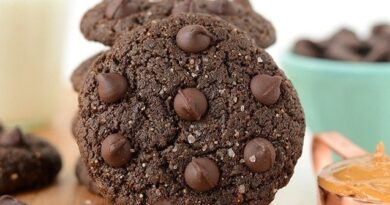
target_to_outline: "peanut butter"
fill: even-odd
[[[342,196],[350,196],[362,201],[373,202],[390,202],[390,157],[385,152],[384,144],[380,143],[377,147],[376,153],[358,158],[342,161],[326,167],[318,177],[318,181],[321,188],[329,192]]]

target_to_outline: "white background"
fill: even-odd
[[[292,44],[296,39],[302,36],[309,36],[315,38],[321,38],[326,36],[337,29],[343,26],[347,26],[357,31],[363,36],[367,35],[371,26],[376,22],[381,22],[385,21],[390,23],[390,0],[252,0],[256,10],[272,21],[278,32],[278,40],[276,44],[268,50],[274,58],[278,61],[280,57]],[[84,12],[100,0],[68,0],[71,2],[68,29],[64,66],[64,82],[68,82],[69,75],[76,66],[88,57],[105,48],[97,43],[89,42],[84,39],[79,31],[79,22]],[[310,164],[310,138],[306,138],[305,152],[296,169],[296,173],[291,183],[283,190],[278,193],[277,198],[273,205],[314,205],[316,196],[315,183]]]
[[[293,43],[295,39],[301,36],[322,37],[326,36],[341,26],[347,26],[356,30],[361,34],[365,36],[373,23],[385,21],[390,22],[390,0],[252,0],[256,10],[273,22],[278,34],[278,42],[268,50],[277,60],[284,51]],[[68,26],[68,36],[66,50],[66,58],[64,64],[64,69],[65,79],[78,64],[88,57],[105,48],[98,43],[88,42],[84,39],[79,31],[79,22],[84,12],[101,0],[68,0],[71,2]]]

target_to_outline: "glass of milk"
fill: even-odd
[[[56,101],[60,91],[60,77],[62,62],[62,54],[64,43],[64,35],[66,24],[67,4],[69,0],[0,0],[0,120],[8,125],[13,125],[17,124],[25,128],[30,128],[39,126],[49,122],[56,107]]]

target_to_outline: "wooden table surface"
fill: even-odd
[[[88,190],[84,187],[79,185],[75,176],[75,165],[79,156],[79,152],[76,144],[71,134],[70,128],[72,119],[77,109],[77,98],[76,94],[70,91],[66,90],[59,104],[58,110],[50,126],[34,132],[51,142],[61,153],[63,162],[63,167],[56,181],[51,185],[45,188],[17,194],[16,197],[29,205],[103,205],[107,204],[103,199],[88,192]]]

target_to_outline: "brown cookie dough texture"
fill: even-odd
[[[73,72],[71,76],[71,82],[73,86],[73,88],[76,92],[80,92],[84,83],[86,75],[88,74],[89,69],[92,64],[102,53],[99,53],[89,58],[80,64]]]
[[[80,158],[78,159],[76,166],[75,173],[79,183],[87,188],[91,193],[99,195],[98,189],[96,183],[93,182],[89,176],[87,170],[87,168]]]
[[[80,108],[76,139],[90,175],[105,198],[116,204],[152,205],[159,204],[188,205],[200,204],[205,205],[233,205],[237,204],[268,205],[274,198],[276,191],[287,184],[294,171],[295,165],[301,154],[305,129],[304,115],[295,90],[290,82],[266,52],[256,46],[247,38],[245,33],[223,20],[214,16],[199,14],[180,14],[157,22],[151,22],[124,35],[117,42],[112,49],[100,56],[91,67],[79,99]],[[101,75],[112,74],[127,82],[105,81],[104,87],[110,88],[101,93]]]
[[[137,0],[113,0],[102,2],[87,12],[84,16],[81,23],[81,31],[87,39],[100,42],[111,47],[120,35],[133,29],[146,24],[152,21],[157,21],[173,15],[184,13],[206,13],[218,16],[231,23],[247,33],[248,36],[256,42],[259,47],[266,48],[273,44],[276,40],[276,34],[273,25],[266,19],[251,9],[250,3],[246,0],[236,0],[232,1],[228,0],[161,0],[157,1]]]
[[[57,150],[48,143],[34,136],[23,134],[20,129],[16,128],[9,130],[0,129],[0,194],[8,194],[35,188],[39,188],[49,184],[55,179],[61,168],[61,158]]]

